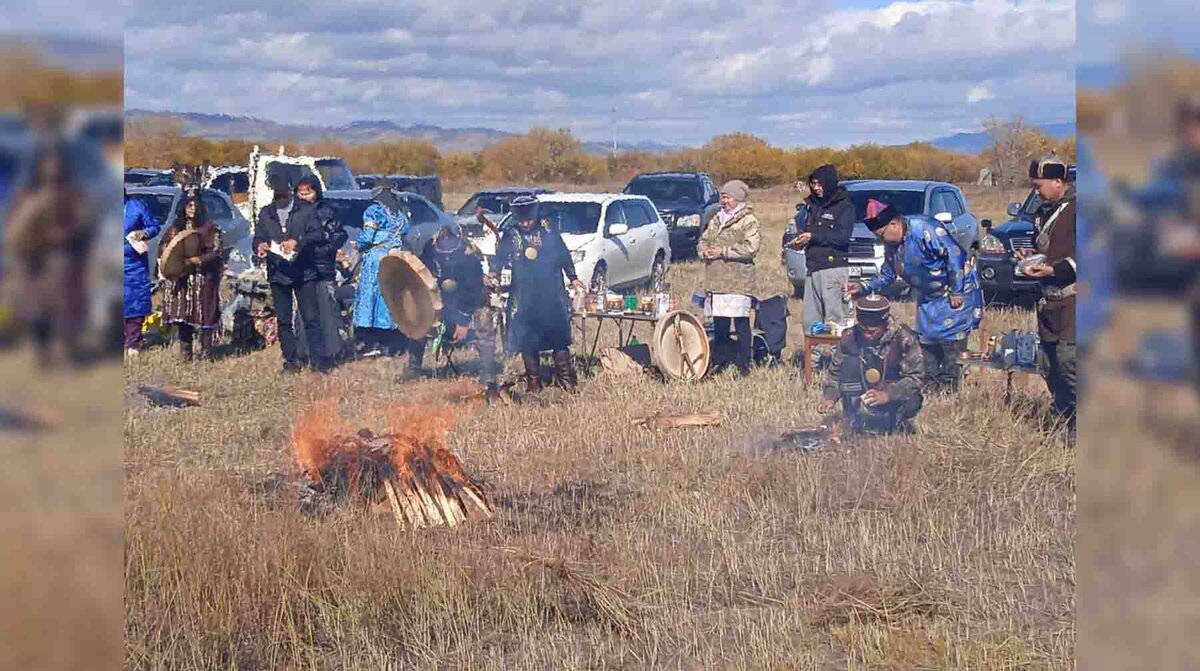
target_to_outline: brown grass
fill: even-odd
[[[1019,387],[1015,408],[1003,405],[1001,376],[974,372],[959,397],[929,399],[918,436],[866,440],[816,454],[764,454],[759,445],[782,431],[815,425],[818,393],[791,367],[757,371],[745,381],[723,375],[692,387],[640,379],[584,378],[579,397],[526,406],[465,405],[448,443],[489,486],[498,513],[492,522],[414,534],[400,532],[392,521],[346,512],[315,521],[298,513],[290,435],[297,414],[310,398],[328,398],[348,417],[379,417],[389,405],[449,397],[453,381],[394,385],[395,362],[366,361],[344,366],[330,378],[280,375],[277,350],[201,365],[182,365],[167,351],[152,352],[127,368],[126,389],[151,381],[177,381],[202,392],[205,405],[185,410],[156,409],[126,395],[126,666],[141,668],[1071,668],[1074,657],[1074,450],[1039,420],[1048,398],[1040,384]],[[721,427],[655,432],[632,425],[634,419],[655,411],[695,412],[707,407],[721,411]],[[787,194],[760,199],[767,240],[777,240],[791,207]],[[787,283],[773,246],[761,256],[759,294],[786,292]],[[672,269],[673,290],[681,301],[699,286],[699,266],[683,262]],[[989,330],[1033,326],[1030,312],[996,309],[985,318]],[[790,343],[799,344],[800,319],[792,318]],[[910,303],[898,308],[910,320]]]

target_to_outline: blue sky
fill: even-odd
[[[483,126],[522,133],[533,125],[571,128],[581,139],[607,140],[612,132],[610,109],[616,106],[618,138],[698,145],[720,132],[749,131],[785,146],[873,142],[896,143],[976,130],[983,118],[1019,115],[1039,124],[1073,120],[1075,87],[1075,2],[1071,0],[916,0],[888,3],[871,0],[761,0],[751,4],[710,0],[545,0],[398,2],[391,0],[210,1],[185,4],[130,0],[125,27],[126,103],[128,107],[250,115],[291,123],[339,124],[368,118],[456,127]]]

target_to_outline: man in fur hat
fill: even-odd
[[[1029,174],[1032,184],[1042,201],[1035,217],[1036,231],[1035,248],[1018,251],[1018,259],[1025,259],[1037,253],[1045,255],[1044,261],[1023,270],[1026,274],[1039,280],[1043,295],[1036,307],[1046,383],[1053,397],[1053,409],[1073,430],[1075,425],[1077,369],[1075,324],[1076,280],[1075,199],[1067,165],[1054,155],[1031,162]]]
[[[819,409],[822,414],[831,414],[840,400],[847,427],[851,433],[878,433],[909,432],[914,430],[912,421],[922,407],[922,352],[916,336],[907,326],[890,319],[890,301],[881,296],[871,295],[856,300],[856,325],[844,334],[838,347],[835,351]]]

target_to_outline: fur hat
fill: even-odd
[[[855,303],[857,321],[860,325],[869,326],[881,326],[887,323],[890,313],[890,301],[884,297],[876,294],[872,294],[857,299]]]
[[[1029,172],[1030,179],[1059,179],[1067,182],[1069,173],[1067,164],[1062,160],[1056,156],[1048,156],[1031,162]]]

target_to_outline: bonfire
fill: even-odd
[[[355,503],[379,511],[390,511],[401,528],[418,529],[445,525],[456,526],[464,522],[490,518],[493,513],[481,482],[467,473],[461,460],[445,446],[445,438],[453,419],[453,410],[429,406],[409,406],[392,409],[389,431],[377,434],[369,429],[347,430],[332,401],[315,404],[302,415],[292,435],[296,461],[302,470],[301,507],[307,512],[324,512],[340,504]]]

